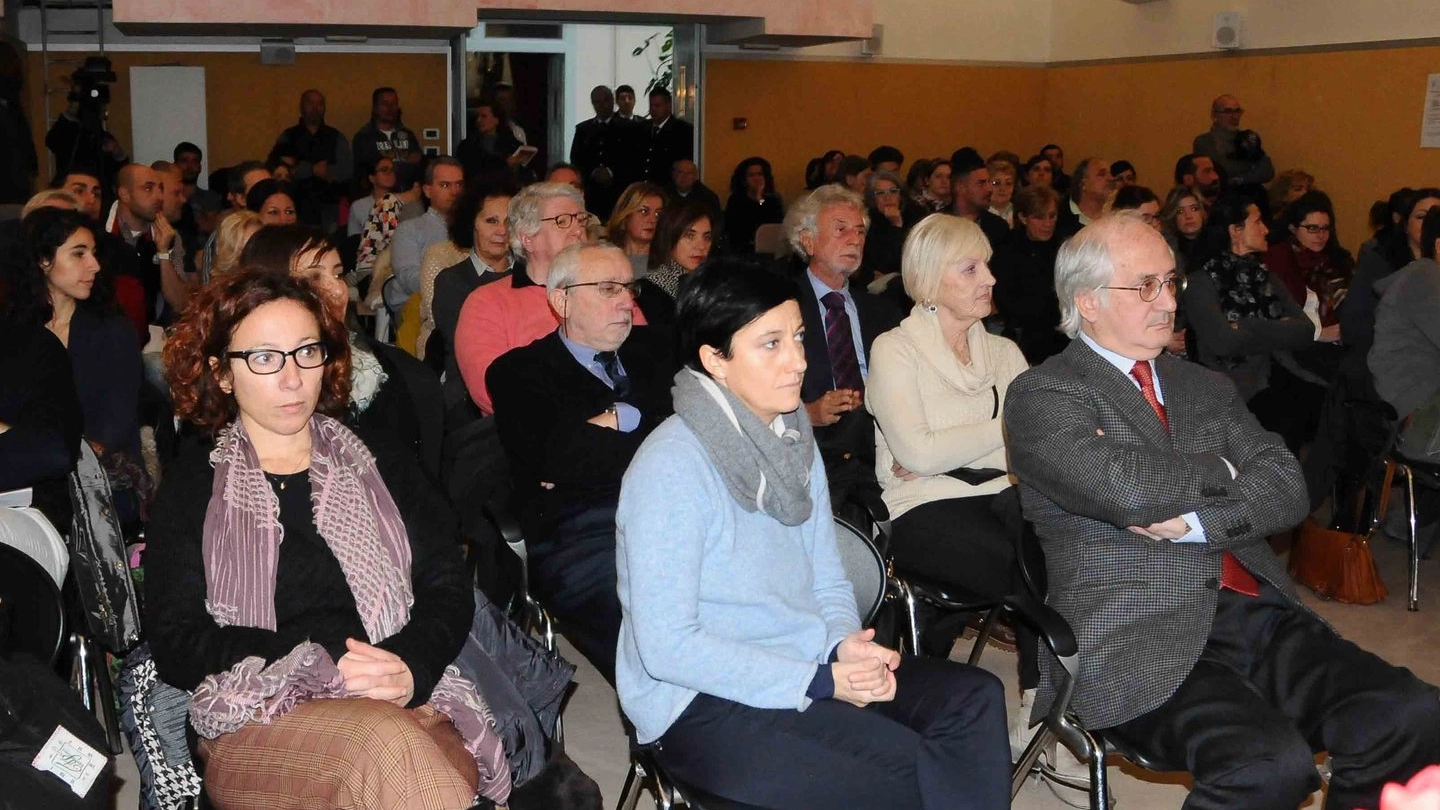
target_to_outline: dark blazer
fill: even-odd
[[[570,162],[577,167],[584,181],[587,210],[604,219],[608,218],[621,191],[639,176],[640,142],[649,135],[640,123],[620,118],[617,112],[604,124],[594,117],[576,125],[570,153]],[[602,167],[608,169],[612,176],[609,183],[603,185],[591,175]]]
[[[1012,230],[1008,222],[1003,217],[986,210],[981,212],[977,219],[977,223],[987,238],[993,250],[1011,239]]]
[[[794,276],[805,329],[805,348],[807,367],[802,385],[802,401],[809,404],[835,388],[821,308],[805,270],[801,268]],[[858,459],[873,468],[875,446],[873,418],[863,406],[847,413],[835,425],[814,427],[814,435],[828,469],[840,461]],[[867,361],[874,338],[898,325],[902,315],[889,302],[852,285],[851,289],[860,323],[861,340]]]
[[[462,261],[441,271],[435,278],[432,302],[432,310],[436,333],[442,335],[444,356],[444,401],[447,409],[466,399],[468,395],[455,358],[455,334],[461,310],[469,294],[487,283],[507,277],[510,273],[497,273],[487,272],[483,277],[477,274],[472,259],[468,256]],[[514,267],[523,271],[523,262],[517,261]]]
[[[642,131],[642,153],[643,178],[667,188],[672,185],[671,170],[674,161],[684,158],[694,159],[694,125],[672,115],[658,132],[654,128],[653,122],[647,123],[648,131]]]
[[[1287,571],[1268,546],[1267,536],[1296,525],[1309,510],[1300,466],[1277,435],[1263,430],[1224,376],[1163,354],[1154,361],[1171,429],[1167,433],[1135,384],[1078,338],[1064,352],[1021,374],[1010,387],[1003,410],[1012,472],[1018,476],[1026,517],[1034,524],[1046,556],[1050,604],[1073,626],[1079,646],[1080,672],[1072,705],[1088,727],[1106,729],[1161,706],[1189,674],[1207,641],[1216,608],[1222,551],[1232,551],[1247,569],[1295,601]],[[1205,543],[1152,542],[1127,531],[1194,511],[1208,537]],[[1041,685],[1034,712],[1043,713],[1053,698],[1058,661],[1043,654]],[[1222,457],[1239,471],[1233,480]]]
[[[673,412],[669,390],[676,370],[666,343],[644,326],[636,326],[617,353],[633,388],[626,400],[642,412],[641,424],[628,434],[586,422],[616,402],[614,391],[575,360],[561,341],[558,331],[501,356],[486,372],[486,383],[492,397],[496,426],[511,467],[516,494],[515,506],[527,531],[541,531],[560,509],[571,510],[582,504],[618,501],[622,476],[635,452],[649,433]],[[540,487],[541,481],[554,484],[553,490]]]

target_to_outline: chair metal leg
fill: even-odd
[[[113,689],[106,666],[104,655],[96,646],[93,640],[81,632],[71,632],[70,641],[72,649],[72,686],[78,693],[86,710],[93,714],[99,709],[101,722],[106,732],[107,742],[112,754],[118,755],[123,751],[118,720],[114,704]]]
[[[993,630],[994,624],[1000,617],[1002,610],[1001,606],[997,605],[988,612],[983,621],[967,662],[971,666],[977,666],[985,649]]]
[[[1414,487],[1414,472],[1408,465],[1398,464],[1398,469],[1404,473],[1406,484],[1406,501],[1408,513],[1409,543],[1408,611],[1418,611],[1418,576],[1419,554],[1416,505]]]
[[[1088,764],[1090,773],[1090,789],[1089,793],[1091,810],[1109,810],[1110,800],[1104,750],[1103,746],[1089,733],[1085,731],[1084,736],[1088,744],[1089,752]]]
[[[920,655],[920,627],[917,612],[916,599],[910,586],[903,580],[899,580],[901,595],[905,602],[911,647],[909,653],[913,655]]]
[[[636,810],[641,789],[641,778],[639,774],[641,766],[632,758],[617,806],[617,810]]]

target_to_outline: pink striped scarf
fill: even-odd
[[[311,418],[312,458],[309,472],[316,529],[338,559],[371,642],[386,639],[406,626],[414,596],[410,580],[411,550],[405,525],[369,451],[357,437],[336,420],[319,414]],[[278,499],[268,483],[242,422],[238,419],[220,434],[210,458],[216,473],[204,523],[202,546],[207,578],[207,610],[220,627],[234,625],[275,630],[275,593],[279,546],[283,539]],[[253,721],[267,723],[306,700],[347,696],[341,675],[325,649],[309,641],[268,666],[258,656],[245,659],[226,672],[208,676],[192,695],[190,715],[199,735],[212,739]],[[480,769],[480,794],[500,804],[509,796],[511,779],[501,740],[494,730],[494,718],[476,688],[451,664],[432,691],[430,704],[451,718]]]

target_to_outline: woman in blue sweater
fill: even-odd
[[[799,398],[804,369],[803,322],[792,284],[759,268],[733,261],[708,264],[694,275],[677,300],[677,333],[684,368],[675,376],[675,413],[642,444],[624,479],[617,518],[618,585],[624,615],[618,651],[616,689],[639,740],[676,777],[718,796],[778,810],[830,806],[885,808],[1008,808],[1009,769],[1003,691],[994,676],[959,664],[900,655],[873,642],[873,631],[863,630],[837,548],[824,470]]]

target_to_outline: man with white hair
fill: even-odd
[[[675,369],[665,338],[635,324],[634,276],[626,254],[612,245],[575,244],[561,251],[549,269],[544,288],[549,306],[561,321],[558,329],[497,359],[486,374],[500,439],[510,464],[516,505],[527,542],[531,589],[558,621],[560,629],[612,684],[621,615],[616,586],[615,516],[623,473],[644,438],[673,411],[669,391]]]
[[[832,502],[840,506],[850,491],[859,484],[876,484],[874,421],[863,405],[870,347],[875,337],[899,324],[899,313],[886,301],[849,286],[848,279],[861,267],[868,217],[861,195],[834,184],[823,186],[798,201],[786,215],[785,224],[790,244],[806,264],[795,280],[806,330],[805,347],[807,366],[801,393],[830,482]]]
[[[494,412],[486,383],[486,373],[495,360],[512,349],[526,345],[554,331],[558,320],[550,305],[544,287],[555,257],[566,247],[587,241],[587,230],[591,217],[585,210],[582,194],[569,184],[545,183],[529,185],[510,201],[508,220],[512,250],[525,265],[516,267],[507,279],[475,289],[462,306],[455,334],[456,359],[466,388],[482,414]],[[644,324],[644,318],[637,310],[634,322]]]
[[[1341,638],[1301,604],[1267,537],[1295,526],[1309,511],[1303,474],[1280,437],[1261,428],[1227,377],[1167,355],[1180,282],[1173,255],[1161,235],[1134,214],[1101,217],[1061,247],[1054,272],[1069,348],[1013,381],[1003,409],[1012,471],[1018,476],[1026,517],[1034,524],[1046,556],[1049,602],[1074,628],[1081,665],[1070,707],[1083,722],[1169,768],[1190,770],[1195,782],[1184,808],[1296,808],[1320,785],[1313,752],[1327,749],[1333,767],[1326,808],[1375,807],[1386,781],[1402,781],[1440,758],[1440,696],[1436,689]],[[1060,670],[1054,657],[1046,655],[1032,718],[1049,712]]]

